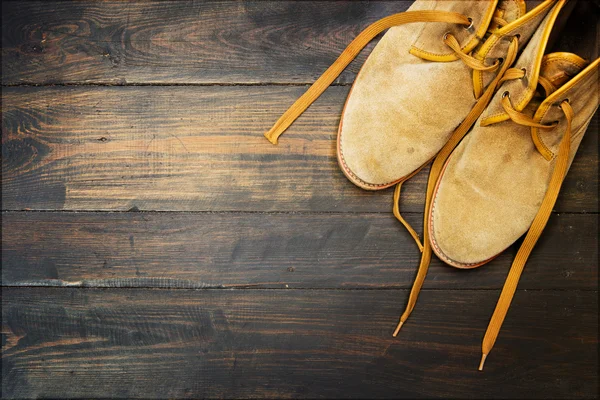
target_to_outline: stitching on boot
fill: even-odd
[[[446,262],[458,268],[473,268],[486,263],[496,257],[496,255],[488,259],[481,262],[469,263],[465,263],[459,262],[450,258],[442,251],[437,242],[434,235],[433,213],[435,209],[437,200],[437,195],[441,180],[452,157],[449,157],[441,172],[439,177],[433,194],[433,198],[428,218],[429,222],[429,226],[431,227],[429,236],[432,246],[435,250],[436,255]],[[423,227],[426,229],[428,227]]]
[[[429,222],[431,227],[431,234],[430,232],[431,243],[436,250],[436,254],[445,261],[456,266],[458,265],[463,266],[466,268],[476,266],[487,261],[471,263],[463,263],[452,259],[445,254],[438,245],[436,240],[434,236],[433,214],[435,207],[436,201],[432,201],[432,207],[429,218]]]
[[[362,185],[372,187],[381,187],[381,188],[390,186],[400,182],[403,178],[398,179],[400,180],[390,182],[382,184],[376,184],[368,183],[363,180],[354,174],[349,168],[346,163],[343,152],[341,142],[341,129],[339,134],[340,138],[339,152],[342,163],[343,168],[345,172]]]

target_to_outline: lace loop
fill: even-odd
[[[491,72],[497,70],[501,64],[499,60],[498,60],[493,64],[489,66],[485,65],[483,61],[475,58],[463,52],[456,38],[450,33],[446,33],[443,38],[443,42],[454,51],[457,56],[462,59],[464,63],[472,69],[481,71],[486,72]]]
[[[535,122],[532,118],[522,113],[515,110],[510,101],[510,95],[508,91],[505,91],[502,95],[501,104],[504,110],[510,118],[513,121],[521,125],[538,128],[539,129],[551,129],[555,127],[558,123],[553,123],[549,125],[546,125]]]
[[[511,80],[520,79],[524,78],[526,75],[526,70],[523,68],[509,68],[505,73],[501,79],[498,84],[498,86],[502,85],[505,81]]]

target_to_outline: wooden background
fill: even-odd
[[[353,79],[373,44],[342,74],[336,83],[300,118],[275,148],[261,135],[365,26],[383,16],[406,10],[411,2],[86,2],[4,2],[2,6],[2,397],[9,398],[136,397],[140,398],[257,397],[297,398],[436,397],[593,397],[598,395],[598,117],[594,118],[571,169],[548,227],[529,261],[501,334],[483,373],[478,371],[481,340],[517,247],[480,269],[462,272],[434,260],[417,307],[397,339],[390,334],[404,308],[418,262],[417,246],[391,215],[391,190],[371,194],[354,187],[337,168],[334,140],[343,103]],[[401,208],[408,219],[420,231],[427,169],[407,184]]]

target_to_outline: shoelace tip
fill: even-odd
[[[404,322],[402,321],[400,321],[397,326],[394,332],[393,333],[393,337],[396,337],[402,326]]]
[[[483,370],[484,365],[487,355],[488,354],[482,354],[482,357],[478,370],[481,371]]]

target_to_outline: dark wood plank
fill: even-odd
[[[99,287],[224,288],[235,287],[284,288],[411,288],[420,255],[413,241],[391,214],[283,214],[241,213],[50,213],[10,212],[2,215],[2,285],[36,286],[41,285]],[[562,214],[552,217],[526,268],[519,287],[523,289],[598,289],[598,216]],[[518,247],[514,245],[501,256],[484,267],[470,271],[456,270],[434,258],[425,287],[438,289],[465,288],[495,289],[501,288]],[[406,217],[421,232],[421,214],[410,214]]]
[[[104,2],[83,2],[40,1],[36,2],[2,2],[2,84],[100,83],[105,84],[173,83],[311,83],[328,67],[359,32],[377,19],[406,10],[413,1],[383,2],[379,1],[313,2],[296,1],[214,2],[201,1],[137,2],[108,1]],[[371,43],[337,82],[351,82],[375,43]]]
[[[2,142],[2,207],[6,210],[34,209],[51,210],[129,210],[204,211],[321,211],[388,212],[391,207],[391,190],[373,193],[361,190],[349,182],[338,168],[335,152],[335,140],[340,113],[348,91],[347,87],[331,87],[291,128],[275,147],[261,135],[305,89],[294,87],[63,87],[45,88],[21,87],[3,89]],[[584,139],[556,206],[557,211],[598,212],[598,126],[596,117]],[[403,194],[402,211],[422,212],[427,169],[407,183]]]
[[[367,291],[277,290],[172,290],[37,288],[3,288],[2,317],[2,390],[4,398],[136,397],[141,398],[236,398],[257,397],[280,398],[345,398],[418,397],[579,398],[596,396],[598,385],[598,292],[564,291],[519,291],[483,373],[477,371],[481,340],[499,291],[424,291],[414,312],[397,339],[390,334],[408,294],[406,290]]]

